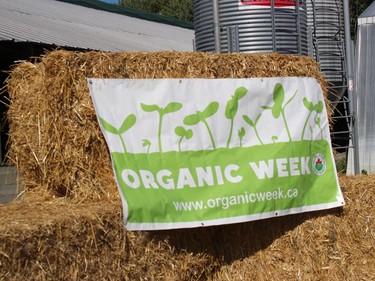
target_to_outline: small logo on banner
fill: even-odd
[[[323,155],[319,153],[315,155],[313,159],[312,166],[313,170],[316,175],[323,175],[326,170],[326,161]]]

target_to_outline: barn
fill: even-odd
[[[160,15],[150,14],[95,0],[36,0],[32,1],[22,0],[5,0],[0,2],[0,88],[4,89],[0,97],[0,127],[1,131],[0,146],[1,179],[0,184],[6,186],[1,189],[4,196],[0,196],[5,200],[11,199],[15,184],[15,169],[6,167],[6,162],[8,125],[5,117],[8,103],[8,95],[5,91],[4,83],[7,78],[12,65],[21,60],[29,60],[34,57],[38,57],[46,52],[60,48],[67,50],[74,50],[85,51],[92,50],[113,52],[128,51],[182,51],[186,52],[193,51],[193,41],[194,35],[193,24],[184,22]]]
[[[357,101],[358,131],[358,139],[359,161],[360,166],[363,173],[375,173],[375,165],[374,161],[375,157],[375,148],[374,144],[375,136],[375,122],[374,105],[375,101],[374,90],[374,84],[375,70],[374,66],[375,54],[373,47],[375,43],[375,1],[359,16],[358,21],[358,26],[356,48],[356,59],[355,68]]]

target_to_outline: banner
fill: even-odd
[[[124,219],[127,230],[151,230],[195,227],[242,222],[342,206],[344,202],[339,185],[331,147],[328,119],[320,85],[314,78],[289,78],[212,79],[89,79],[88,83],[100,125],[110,151],[115,176],[123,203]]]

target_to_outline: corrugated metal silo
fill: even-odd
[[[324,73],[327,80],[332,83],[330,99],[333,100],[337,100],[341,98],[345,91],[348,85],[347,81],[346,66],[345,33],[343,5],[343,0],[307,0],[307,6],[308,24],[311,28],[312,32],[313,44],[312,49],[315,60],[319,62],[321,71]]]
[[[276,52],[290,54],[296,54],[307,55],[308,51],[307,40],[307,22],[306,1],[290,1],[280,0],[268,1],[246,0],[218,0],[218,10],[220,30],[220,48],[222,52],[230,52],[233,38],[237,38],[237,51],[250,53],[259,52]],[[206,1],[194,0],[196,50],[200,51],[215,52],[214,16],[213,1]]]

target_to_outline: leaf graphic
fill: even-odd
[[[185,128],[181,127],[183,126],[178,126],[175,128],[175,132],[177,136],[184,137],[186,135],[186,131]]]
[[[255,126],[257,124],[261,116],[261,112],[256,118],[254,124]]]
[[[322,101],[320,101],[316,104],[315,105],[311,102],[306,99],[308,98],[304,98],[303,101],[305,107],[309,110],[309,114],[307,118],[306,119],[302,132],[301,140],[302,139],[304,139],[304,136],[307,125],[310,117],[313,111],[320,113],[323,111],[323,106],[324,106]],[[315,122],[320,128],[320,118],[316,117]]]
[[[258,122],[261,115],[260,113],[257,117],[255,122],[247,116],[245,115],[243,115],[243,118],[247,124],[248,123],[251,127],[253,127],[258,140],[259,140],[259,141],[263,146],[263,143],[256,128],[256,123]]]
[[[275,119],[279,118],[280,115],[282,110],[282,103],[284,102],[285,94],[283,86],[279,83],[278,82],[275,86],[273,94],[274,107],[273,105],[272,110],[272,114]]]
[[[279,118],[280,115],[282,110],[282,106],[280,105],[275,104],[272,108],[272,114],[275,119]]]
[[[269,106],[268,106],[261,106],[262,109],[268,109],[269,110],[273,108]]]
[[[181,126],[177,126],[175,129],[175,131],[176,135],[180,136],[180,139],[178,143],[178,148],[181,153],[181,143],[184,137],[187,139],[188,139],[192,138],[193,134],[192,130],[190,129],[186,130],[185,128]]]
[[[99,117],[100,122],[104,129],[104,130],[114,134],[119,134],[119,131],[113,126],[103,119],[104,118]]]
[[[200,122],[200,118],[198,113],[196,114],[194,114],[186,116],[183,121],[184,124],[190,126],[198,124]]]
[[[233,119],[237,113],[238,107],[238,100],[242,98],[246,95],[247,91],[248,90],[244,87],[240,87],[236,89],[233,96],[232,97],[227,103],[225,111],[225,115],[227,119]]]
[[[149,140],[145,139],[141,140],[143,141],[142,146],[145,147],[152,145],[151,144],[151,142]]]
[[[193,135],[193,131],[190,129],[189,128],[186,132],[186,139],[191,139]]]
[[[162,112],[163,114],[175,112],[181,109],[182,108],[182,104],[177,102],[173,102],[169,103],[163,110],[162,108]]]
[[[303,98],[303,103],[306,109],[309,109],[307,110],[312,111],[313,109],[313,103],[309,101],[308,101],[306,97]]]
[[[244,87],[241,87],[237,88],[234,94],[234,98],[238,100],[242,98],[246,95],[247,91],[248,90]]]
[[[243,115],[243,119],[252,127],[254,127],[254,122],[248,117],[249,116]]]
[[[215,151],[216,147],[215,142],[210,128],[206,120],[206,118],[210,117],[216,113],[219,107],[219,103],[217,102],[212,102],[201,112],[198,111],[196,114],[189,115],[184,118],[183,123],[186,125],[190,126],[195,125],[201,122],[203,123],[207,130],[212,143],[213,148]]]
[[[238,132],[238,136],[242,139],[245,135],[245,131],[244,127],[241,127],[240,131],[239,129]]]
[[[297,94],[298,92],[298,90],[296,90],[296,91],[292,97],[285,103],[284,108],[285,109],[288,104],[292,101]]]
[[[119,134],[121,134],[125,132],[133,126],[136,122],[136,116],[134,114],[130,114],[124,121],[121,126],[119,130]]]
[[[205,119],[212,116],[213,115],[217,112],[219,107],[219,103],[217,102],[212,102],[204,109],[201,115],[202,119]]]
[[[238,87],[235,91],[233,96],[232,97],[227,103],[225,111],[225,115],[227,119],[231,120],[229,133],[226,147],[229,148],[231,140],[233,129],[234,123],[234,119],[237,113],[238,109],[238,101],[246,95],[247,91],[247,89],[243,87]]]
[[[323,110],[323,103],[324,102],[320,101],[315,105],[313,106],[313,110],[317,112],[317,113],[321,113]]]
[[[235,116],[237,112],[238,108],[238,100],[234,98],[231,98],[227,103],[225,111],[225,117],[228,119],[233,119]]]
[[[148,112],[158,111],[159,113],[161,110],[161,108],[156,105],[148,105],[141,103],[141,109],[142,107],[143,111]]]
[[[281,106],[284,100],[285,96],[284,88],[283,88],[282,84],[278,83],[275,86],[273,96],[273,100],[275,104]]]
[[[141,108],[146,112],[151,112],[156,111],[159,113],[159,117],[158,136],[158,143],[159,151],[162,152],[162,148],[161,135],[162,128],[163,116],[167,113],[169,113],[177,111],[182,107],[181,103],[174,102],[170,102],[165,108],[160,108],[159,106],[155,105],[148,105],[141,103]]]

